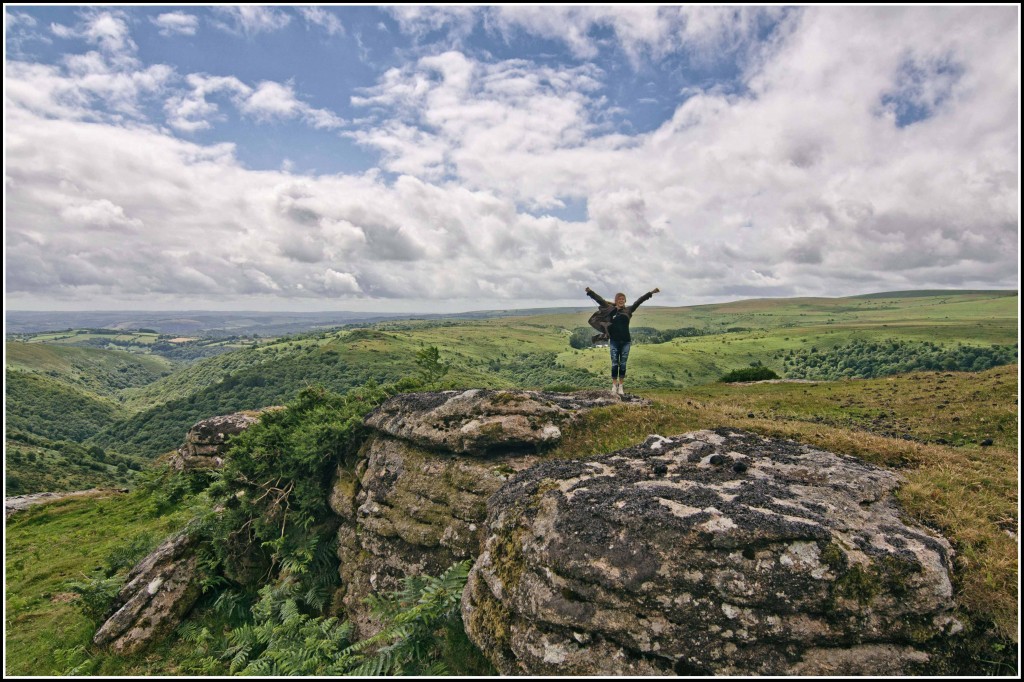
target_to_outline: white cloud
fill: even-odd
[[[192,144],[126,117],[149,95],[164,96],[169,125],[183,132],[209,126],[229,105],[255,120],[298,120],[330,128],[342,125],[335,115],[304,102],[291,82],[244,82],[236,78],[195,74],[177,80],[172,71],[114,66],[103,46],[53,67],[9,61],[5,81],[8,291],[15,301],[31,296],[218,302],[265,296],[288,300],[395,301],[505,301],[511,306],[579,300],[587,284],[607,294],[623,288],[630,296],[661,285],[659,302],[680,304],[735,296],[827,294],[949,286],[980,288],[1016,286],[1019,208],[1017,31],[1012,8],[820,8],[788,14],[771,42],[749,50],[739,95],[713,90],[688,92],[662,126],[640,135],[611,134],[601,123],[608,74],[589,64],[571,69],[519,60],[489,61],[451,50],[390,70],[353,100],[372,121],[346,134],[383,155],[382,173],[295,176],[288,169],[249,171],[236,160],[233,146]],[[616,13],[615,39],[644,57],[655,54],[662,39],[721,45],[750,32],[753,20],[730,12],[678,14],[673,35],[663,29],[665,8]],[[573,221],[551,216],[568,203],[585,206],[586,218]],[[924,117],[897,127],[900,101]],[[99,114],[93,105],[106,97],[123,104]],[[597,34],[579,32],[580,50]]]
[[[211,127],[212,123],[223,118],[216,103],[209,101],[207,97],[219,93],[226,93],[237,101],[241,101],[251,93],[252,89],[234,77],[217,77],[200,74],[191,74],[185,79],[190,91],[172,96],[165,103],[165,110],[168,116],[168,124],[177,130],[190,133]]]
[[[447,39],[457,43],[471,32],[478,16],[478,9],[467,6],[432,6],[398,5],[385,8],[399,24],[399,28],[402,32],[412,34],[422,38],[433,32],[443,31]]]
[[[291,16],[280,10],[265,6],[243,5],[244,6],[214,7],[215,11],[225,18],[225,21],[218,21],[213,25],[228,32],[250,36],[282,29],[290,23]]]
[[[296,8],[308,25],[313,25],[318,26],[324,30],[331,36],[343,36],[345,32],[344,26],[338,17],[333,13],[319,6],[309,6]]]
[[[43,114],[62,117],[95,120],[122,120],[125,116],[138,119],[141,115],[140,106],[147,98],[160,96],[173,77],[173,70],[165,65],[158,64],[147,67],[125,68],[123,63],[110,63],[104,54],[90,52],[83,55],[74,55],[66,59],[65,68],[8,61],[5,82],[5,96],[9,103]]]
[[[63,39],[84,39],[87,43],[97,46],[107,59],[114,63],[129,65],[135,62],[134,55],[138,48],[131,37],[127,19],[122,11],[87,11],[77,25],[73,27],[52,23],[50,27],[53,34]]]
[[[260,121],[301,117],[314,127],[324,129],[338,128],[344,125],[344,121],[330,111],[314,108],[300,101],[296,96],[291,84],[283,84],[271,81],[262,81],[240,104],[240,111]]]
[[[191,36],[196,34],[198,27],[198,18],[194,15],[181,12],[169,12],[160,14],[156,17],[149,20],[159,28],[160,35],[167,37],[175,35],[186,35]]]

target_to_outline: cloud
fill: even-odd
[[[97,46],[108,59],[122,62],[131,61],[138,47],[131,37],[126,15],[118,11],[88,11],[76,26],[71,27],[55,23],[50,24],[51,32],[58,37],[66,39],[84,39],[87,43]]]
[[[480,14],[477,8],[465,6],[435,6],[431,7],[411,5],[399,5],[385,8],[398,23],[400,31],[414,36],[419,39],[424,39],[431,33],[443,32],[443,39],[451,45],[458,45],[470,34]]]
[[[87,120],[122,120],[126,117],[136,119],[142,117],[142,104],[149,99],[159,97],[175,75],[172,68],[159,64],[142,68],[134,63],[110,62],[105,55],[95,52],[67,57],[64,68],[13,61],[8,61],[5,82],[5,95],[11,104],[46,115]]]
[[[156,17],[149,20],[160,29],[159,34],[165,37],[177,35],[184,35],[191,36],[196,34],[198,27],[198,18],[194,15],[181,12],[169,12],[160,14]]]
[[[345,30],[343,25],[337,15],[321,7],[315,6],[310,6],[306,7],[298,7],[297,10],[307,24],[307,28],[311,25],[317,26],[323,29],[330,36],[341,36],[345,35]]]
[[[645,59],[657,59],[662,41],[691,50],[735,41],[745,55],[738,88],[697,87],[678,98],[668,118],[646,133],[626,135],[607,125],[608,93],[618,73],[565,60],[504,59],[456,49],[433,53],[388,70],[351,100],[366,118],[342,133],[381,156],[380,167],[360,174],[296,175],[287,169],[251,171],[239,163],[234,145],[186,142],[146,118],[147,103],[160,102],[172,131],[202,130],[234,110],[257,122],[295,121],[334,130],[344,123],[330,111],[314,108],[290,81],[239,79],[115,61],[110,55],[117,31],[97,32],[89,51],[50,66],[9,60],[5,81],[8,291],[13,299],[202,301],[282,300],[315,307],[324,299],[377,307],[489,300],[509,307],[579,300],[584,286],[634,295],[660,285],[659,303],[680,304],[740,296],[833,295],[911,288],[1017,287],[1019,200],[1017,27],[1013,8],[817,8],[786,12],[768,41],[751,41],[763,17],[734,10],[557,8],[579,24],[578,50],[605,50],[607,39]],[[586,213],[573,220],[558,217],[567,205]],[[537,19],[526,12],[510,28]]]
[[[214,26],[230,33],[245,35],[250,37],[262,33],[268,33],[282,29],[290,23],[291,16],[283,11],[269,7],[262,6],[244,5],[245,6],[213,7],[220,16],[224,17],[224,21],[215,21]]]
[[[283,84],[271,81],[262,81],[240,104],[240,111],[260,121],[268,121],[278,119],[302,118],[315,128],[328,129],[344,126],[344,121],[328,110],[314,108],[300,101],[296,96],[291,84]]]

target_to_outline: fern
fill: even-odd
[[[385,624],[379,633],[348,648],[343,654],[362,659],[348,674],[359,676],[432,674],[426,671],[447,671],[447,666],[438,660],[444,644],[437,632],[447,632],[455,625],[461,630],[459,606],[470,568],[472,562],[465,561],[452,565],[440,577],[416,576],[404,578],[401,589],[382,597],[373,595],[367,599],[373,613]]]

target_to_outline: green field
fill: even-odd
[[[8,343],[8,371],[40,375],[105,400],[112,411],[98,419],[93,416],[102,406],[79,402],[66,411],[81,428],[59,435],[127,455],[152,458],[177,446],[186,430],[196,421],[210,416],[288,402],[306,385],[319,384],[341,393],[366,381],[389,382],[417,373],[416,352],[435,345],[450,368],[442,383],[447,387],[557,387],[563,389],[605,386],[610,366],[607,347],[571,348],[568,341],[574,329],[586,325],[587,311],[475,319],[408,320],[247,343],[229,352],[176,365],[172,372],[166,360],[153,356],[38,343]],[[655,344],[634,343],[629,362],[628,390],[683,388],[705,385],[734,370],[762,364],[783,376],[812,376],[825,371],[808,366],[835,349],[833,362],[853,343],[903,344],[903,356],[954,350],[965,343],[990,355],[961,365],[948,360],[917,368],[879,356],[876,362],[888,372],[933,368],[980,369],[1016,360],[1018,294],[1014,292],[911,292],[902,294],[832,299],[764,299],[682,308],[640,307],[632,324],[662,330],[693,328],[701,334]],[[53,387],[36,381],[39,392],[8,393],[8,412],[21,420],[19,428],[44,436],[65,428],[34,406],[53,401],[38,397]],[[831,367],[829,376],[869,376],[876,359],[868,356],[856,368]],[[109,368],[93,358],[110,358],[109,363],[138,363]],[[238,342],[206,339],[206,345]]]

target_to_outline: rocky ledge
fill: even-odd
[[[356,469],[343,465],[338,468],[330,503],[342,520],[338,533],[340,566],[346,613],[363,638],[376,632],[380,626],[371,619],[363,600],[373,591],[396,589],[402,576],[441,572],[457,560],[476,558],[482,548],[488,498],[513,475],[544,460],[543,451],[561,440],[561,427],[588,409],[621,403],[621,399],[603,391],[564,394],[530,391],[475,390],[404,394],[393,397],[368,416],[364,422],[375,430]]]
[[[552,461],[536,464],[502,486],[489,500],[484,551],[474,564],[461,607],[468,634],[503,674],[558,675],[686,674],[755,675],[912,674],[926,669],[928,642],[960,628],[952,616],[951,551],[949,543],[925,530],[903,524],[893,499],[899,475],[851,458],[741,432],[717,429],[668,438],[653,435],[642,445],[582,461]]]
[[[523,449],[532,450],[554,444],[561,438],[561,426],[583,410],[622,403],[622,399],[606,391],[585,391],[569,394],[535,391],[473,389],[465,391],[403,394],[392,397],[366,419],[367,425],[388,435],[402,439],[420,447],[458,454],[477,456]]]
[[[285,409],[281,406],[274,406],[256,410],[244,411],[232,414],[217,416],[202,420],[193,425],[186,435],[184,442],[172,456],[169,461],[173,469],[180,470],[220,468],[223,464],[223,455],[229,447],[229,439],[244,431],[257,422],[262,414],[267,411]]]

